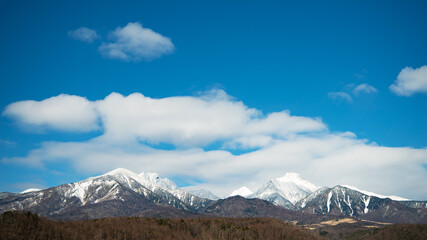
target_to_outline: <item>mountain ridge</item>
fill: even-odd
[[[221,199],[210,200],[202,196],[217,197],[208,191],[180,189],[174,182],[166,178],[162,178],[156,173],[143,172],[138,174],[126,169],[119,168],[101,175],[88,178],[78,182],[66,184],[37,191],[32,191],[21,193],[0,193],[0,212],[11,210],[30,210],[47,217],[62,219],[77,219],[124,216],[181,217],[201,215],[215,215],[221,209],[228,209],[230,217],[254,216],[273,217],[279,217],[276,212],[280,212],[289,219],[295,219],[303,214],[306,221],[309,217],[317,220],[319,216],[343,217],[347,216],[374,221],[416,223],[427,223],[427,201],[398,201],[388,198],[381,198],[371,195],[340,185],[330,188],[326,187],[320,188],[302,178],[297,174],[291,173],[269,181],[256,192],[245,197],[237,196]],[[226,217],[228,212],[223,210],[220,215]],[[293,202],[289,201],[285,196],[291,198]],[[244,212],[236,212],[237,208]],[[211,206],[220,207],[216,209]]]

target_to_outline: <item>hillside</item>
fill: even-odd
[[[202,239],[206,240],[213,239],[316,239],[323,239],[309,230],[305,230],[290,223],[285,223],[279,219],[261,218],[189,218],[179,219],[123,217],[121,218],[107,218],[92,220],[70,221],[58,221],[48,220],[30,212],[4,212],[0,218],[0,239],[6,240],[11,239],[77,239],[81,240],[90,239],[158,239],[166,240],[171,239]]]

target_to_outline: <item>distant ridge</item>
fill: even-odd
[[[347,216],[374,221],[397,223],[427,223],[427,201],[396,201],[390,198],[381,198],[372,193],[338,185],[332,188],[320,188],[304,179],[296,173],[288,173],[281,177],[269,181],[254,193],[244,187],[232,193],[239,195],[230,197],[226,199],[220,199],[209,191],[201,189],[186,190],[178,187],[175,183],[166,178],[162,178],[156,173],[143,172],[138,174],[126,169],[119,168],[99,176],[91,177],[81,181],[41,190],[33,189],[19,193],[0,193],[0,212],[12,210],[29,210],[50,218],[63,219],[81,219],[126,216],[179,217],[210,215],[228,217],[276,217],[290,221],[310,221],[323,216],[335,217],[339,216],[343,217]]]

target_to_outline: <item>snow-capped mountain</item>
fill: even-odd
[[[200,207],[204,200],[194,196],[187,192],[178,188],[173,182],[166,178],[160,178],[157,173],[151,173],[145,172],[138,174],[126,169],[119,168],[97,177],[87,179],[80,182],[70,184],[71,188],[65,192],[65,197],[70,197],[74,196],[79,198],[84,206],[87,202],[98,201],[103,201],[103,198],[110,199],[118,193],[114,192],[101,198],[97,195],[97,191],[93,192],[94,186],[98,186],[98,189],[102,189],[103,185],[111,186],[117,183],[126,188],[145,196],[150,193],[147,190],[167,200],[168,203],[179,208],[188,209],[178,201],[182,201],[186,205],[196,209]]]
[[[220,198],[211,192],[205,189],[186,189],[186,191],[195,196],[206,199],[212,200],[216,200],[220,199]]]
[[[275,205],[285,207],[290,209],[293,208],[293,204],[282,195],[284,195],[282,191],[272,182],[274,181],[270,181],[265,184],[255,193],[248,196],[246,197],[251,198],[257,198],[265,200],[270,202],[274,204]]]
[[[185,190],[180,188],[169,179],[159,177],[158,174],[145,172],[138,174],[125,169],[116,169],[110,172],[74,183],[66,184],[42,190],[36,189],[30,189],[20,193],[0,193],[0,213],[10,210],[29,210],[50,218],[67,219],[77,219],[128,216],[172,217],[195,216],[201,214],[214,214],[222,201],[229,203],[224,209],[223,214],[227,215],[227,211],[235,212],[229,216],[256,216],[257,211],[272,203],[277,206],[270,209],[268,213],[259,213],[263,216],[275,216],[280,206],[287,208],[285,212],[289,215],[307,214],[352,216],[368,220],[386,222],[427,223],[427,201],[396,201],[378,194],[338,185],[332,188],[319,188],[305,180],[295,173],[290,173],[266,183],[256,192],[251,194],[249,189],[243,187],[232,193],[246,197],[231,197],[227,199],[212,201],[219,198],[206,190]],[[252,210],[243,206],[251,201]]]
[[[240,187],[240,188],[233,191],[231,193],[229,196],[229,197],[234,196],[239,196],[246,197],[254,193],[251,190],[245,186],[244,186]]]
[[[337,215],[359,216],[365,214],[378,208],[381,201],[380,198],[370,196],[355,190],[353,190],[339,185],[332,188],[322,188],[316,191],[307,197],[299,201],[296,206],[300,208],[305,212],[324,214],[331,213]]]
[[[319,189],[305,198],[296,203],[296,208],[300,211],[308,213],[320,214],[343,215],[363,218],[368,220],[392,222],[406,222],[427,221],[427,209],[422,207],[427,206],[426,202],[406,201],[407,202],[393,200],[389,198],[380,198],[371,193],[367,194],[361,192],[344,186],[338,185],[332,188],[323,188]]]
[[[90,208],[95,205],[104,204],[125,204],[123,205],[133,204],[131,207],[141,206],[136,209],[152,204],[163,206],[171,206],[178,209],[195,211],[203,207],[211,201],[193,195],[179,188],[171,181],[165,178],[159,178],[157,174],[153,173],[145,173],[137,174],[131,171],[124,169],[116,169],[103,175],[89,178],[79,182],[61,185],[56,187],[34,192],[28,192],[20,194],[7,193],[0,195],[0,212],[11,210],[33,209],[39,212],[46,212],[46,215],[60,215],[70,209],[83,208]]]
[[[271,180],[265,184],[259,189],[255,193],[246,197],[253,198],[258,198],[266,200],[271,202],[277,205],[282,206],[289,208],[292,208],[294,204],[304,198],[318,189],[318,187],[304,179],[297,173],[287,173],[282,177]]]

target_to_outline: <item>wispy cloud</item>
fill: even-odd
[[[161,57],[163,55],[172,53],[175,48],[170,38],[164,36],[148,28],[144,28],[140,23],[136,22],[134,23],[130,22],[124,27],[119,27],[110,34],[111,42],[103,43],[99,48],[99,52],[108,58],[117,59],[125,61],[130,61],[149,60]]]
[[[423,93],[427,93],[427,67],[426,65],[419,68],[414,69],[410,67],[407,67],[401,70],[394,84],[393,84],[388,88],[397,95],[402,96],[410,96],[417,92]]]
[[[339,102],[345,101],[343,102],[353,103],[353,99],[350,94],[349,94],[345,92],[330,92],[329,94],[328,92],[328,97]]]
[[[379,91],[376,88],[368,84],[364,83],[357,86],[353,89],[353,94],[357,96],[358,95],[361,93],[372,94],[372,93],[376,93]]]
[[[80,41],[91,43],[95,40],[100,38],[100,37],[96,32],[95,30],[84,27],[81,27],[74,30],[72,30],[68,32],[68,36]]]
[[[411,198],[425,198],[427,191],[423,185],[427,180],[427,174],[422,166],[427,164],[427,149],[388,147],[379,146],[358,138],[352,133],[342,133],[330,132],[322,121],[317,118],[291,115],[288,110],[263,114],[260,110],[247,107],[243,102],[234,99],[221,90],[217,90],[197,96],[172,97],[156,99],[137,93],[126,96],[117,93],[113,93],[101,100],[89,102],[103,127],[102,135],[86,141],[76,142],[43,142],[40,148],[30,151],[26,156],[20,157],[2,158],[3,163],[23,163],[27,165],[40,166],[54,162],[65,161],[80,172],[93,173],[102,173],[117,167],[125,167],[137,172],[144,171],[153,171],[167,177],[182,177],[186,179],[197,179],[205,187],[220,195],[227,195],[231,190],[241,186],[243,182],[250,188],[255,189],[269,179],[280,176],[289,171],[298,172],[316,184],[328,186],[338,183],[344,183],[384,194],[395,195]],[[170,150],[161,149],[157,143],[167,143],[176,147]],[[44,119],[45,124],[57,127],[57,121]],[[245,150],[240,154],[233,154],[236,148]],[[62,107],[61,100],[55,103]],[[84,108],[86,101],[80,101]],[[83,110],[81,118],[86,118]],[[91,126],[92,122],[88,120],[87,125]]]
[[[358,97],[361,93],[370,94],[377,93],[378,91],[376,88],[366,83],[361,84],[356,86],[355,85],[354,83],[350,83],[345,85],[342,91],[336,92],[329,92],[328,95],[329,98],[336,101],[341,102],[353,103],[354,102],[354,98],[352,97]]]

